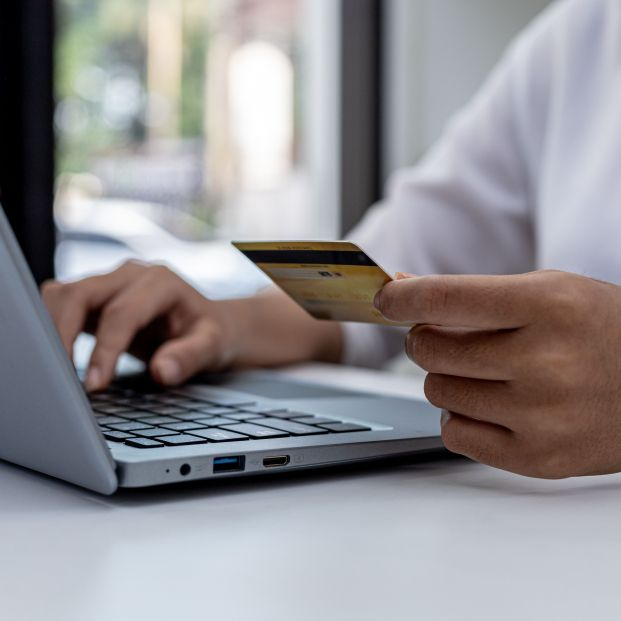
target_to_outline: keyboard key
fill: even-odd
[[[120,398],[137,396],[138,394],[136,390],[128,388],[119,388],[115,389],[109,389],[110,394],[116,394]]]
[[[272,414],[277,412],[282,413],[289,411],[285,408],[258,404],[253,406],[245,406],[241,408],[244,412],[248,412],[258,414]]]
[[[147,411],[133,411],[129,412],[124,412],[119,415],[124,419],[133,420],[142,419],[146,417],[150,416],[151,413]]]
[[[163,428],[175,431],[186,431],[196,429],[203,429],[207,426],[200,423],[188,421],[186,422],[179,422],[170,424],[162,425]]]
[[[227,415],[227,418],[234,419],[232,420],[242,421],[256,419],[260,419],[264,417],[260,414],[245,412],[240,412],[238,413],[234,413]]]
[[[149,407],[149,411],[157,414],[164,415],[170,415],[179,414],[187,411],[186,409],[175,405],[161,405],[157,406]]]
[[[88,399],[93,405],[96,403],[103,403],[101,404],[106,405],[115,398],[110,395],[105,394],[101,393],[96,393],[87,395]]]
[[[283,419],[288,419],[297,417],[304,416],[304,414],[297,412],[286,410],[280,410],[282,411],[270,412],[268,417]]]
[[[100,416],[96,418],[98,425],[105,425],[118,423],[122,423],[126,422],[125,419],[119,417],[109,416]]]
[[[152,425],[160,425],[178,422],[177,418],[168,417],[170,416],[146,416],[139,421],[145,423]]]
[[[370,431],[371,429],[367,427],[360,425],[349,423],[342,423],[323,424],[320,426],[332,432],[339,433],[353,432],[362,431]]]
[[[289,434],[283,431],[269,428],[249,423],[240,423],[242,424],[231,425],[223,428],[230,431],[247,435],[255,439],[275,438],[282,437],[287,437]]]
[[[179,399],[174,405],[181,407],[185,409],[194,409],[202,407],[209,407],[209,404],[203,401],[192,400],[184,399]]]
[[[169,430],[161,428],[152,428],[148,429],[136,430],[131,432],[137,436],[150,438],[155,437],[174,435],[178,435],[176,431]]]
[[[256,402],[247,399],[236,397],[218,397],[210,400],[210,402],[217,406],[228,407],[235,407],[250,406],[255,405]]]
[[[177,405],[186,401],[186,398],[174,395],[163,395],[157,398],[157,402],[164,404],[173,405]]]
[[[129,406],[131,407],[134,400],[133,398],[118,398],[113,401],[114,405],[120,405]]]
[[[141,448],[154,448],[166,446],[161,442],[155,440],[147,438],[133,438],[135,439],[126,440],[125,444],[132,447]]]
[[[174,415],[174,419],[185,421],[191,421],[207,417],[204,413],[194,411],[190,412],[186,412]]]
[[[229,418],[217,417],[209,417],[207,418],[202,418],[198,419],[194,422],[200,423],[206,426],[213,427],[220,427],[218,426],[233,424],[235,421]]]
[[[252,406],[256,404],[256,402],[251,400],[238,397],[234,397],[214,396],[214,397],[205,398],[205,402],[210,404],[215,407],[231,407]]]
[[[118,414],[124,412],[132,411],[134,408],[123,405],[117,405],[111,404],[113,405],[109,405],[101,406],[94,408],[97,412],[105,414]]]
[[[91,408],[95,409],[101,407],[105,407],[109,404],[105,401],[99,400],[91,400],[90,402]]]
[[[328,431],[319,427],[315,427],[295,422],[291,420],[273,419],[266,418],[266,419],[261,420],[260,424],[276,429],[287,432],[292,435],[296,436],[315,435],[328,433]]]
[[[179,435],[160,437],[159,439],[165,444],[169,446],[177,446],[197,444],[202,444],[207,443],[207,439],[195,436],[184,434],[179,434]]]
[[[225,407],[203,406],[196,407],[198,408],[193,408],[195,411],[214,416],[219,415],[233,413],[237,411],[236,409]]]
[[[107,426],[111,429],[119,431],[130,431],[142,429],[152,428],[151,426],[137,421],[132,422],[127,422],[109,425]]]
[[[191,431],[191,434],[207,439],[213,442],[225,442],[249,440],[248,436],[226,430],[214,428],[201,430],[195,430]]]
[[[124,440],[134,437],[133,435],[125,432],[119,431],[115,431],[103,430],[103,434],[106,439],[115,442],[124,442]]]
[[[307,415],[299,418],[290,419],[296,422],[312,425],[319,425],[333,423],[340,423],[341,421],[324,417]]]
[[[139,399],[133,399],[127,400],[127,405],[137,409],[143,410],[148,409],[152,406],[156,406],[161,405],[158,401],[155,401],[146,399],[142,399],[138,398]]]

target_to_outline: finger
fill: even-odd
[[[191,331],[178,338],[166,342],[154,353],[149,365],[150,371],[155,380],[164,385],[178,385],[203,370],[214,370],[222,368],[223,362],[220,340],[216,327],[212,322],[205,320],[194,325]]]
[[[103,308],[95,334],[96,344],[92,353],[86,379],[86,388],[91,391],[105,388],[113,378],[118,359],[129,347],[138,332],[172,308],[176,302],[175,290],[178,285],[177,279],[163,279],[159,270],[152,268],[133,285],[122,290],[117,296],[112,298]]]
[[[71,358],[73,357],[73,345],[86,320],[87,309],[85,301],[77,288],[52,281],[42,284],[41,295],[62,342],[63,346]]]
[[[388,282],[375,298],[376,306],[386,318],[393,321],[448,326],[496,329],[521,327],[530,323],[535,314],[539,297],[538,281],[530,274],[506,276],[425,276]]]
[[[515,471],[517,464],[517,453],[516,444],[512,433],[504,428],[491,424],[470,419],[451,412],[443,412],[442,419],[442,439],[445,446],[448,450],[465,456],[478,462],[498,468]]]
[[[436,374],[429,374],[425,379],[424,389],[426,397],[432,404],[440,409],[454,412],[472,419],[490,423],[514,430],[521,420],[515,416],[516,408],[516,399],[509,384],[502,382],[479,380]]]
[[[461,330],[425,325],[417,326],[408,333],[406,340],[406,352],[410,359],[430,373],[434,373],[480,379],[495,380],[509,380],[514,378],[524,366],[524,359],[529,352],[523,344],[523,335],[520,330],[504,331],[483,331]]]
[[[41,292],[43,300],[56,327],[67,353],[72,356],[73,345],[77,337],[85,328],[89,313],[100,307],[130,281],[144,268],[137,262],[129,261],[116,270],[108,274],[100,275],[69,283],[60,283],[56,281],[48,281],[42,285]]]

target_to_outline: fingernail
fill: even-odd
[[[415,275],[413,274],[401,272],[397,272],[394,279],[399,280],[406,279],[415,277]]]
[[[102,375],[100,369],[97,367],[90,367],[87,373],[85,384],[86,390],[90,392],[96,390],[100,388],[102,384]]]
[[[449,412],[446,410],[442,410],[441,415],[441,426],[443,426],[449,421],[451,416]]]
[[[406,336],[405,345],[405,352],[407,356],[410,360],[416,364],[416,362],[413,357],[413,349],[415,334],[411,329]]]
[[[171,358],[165,358],[157,363],[157,371],[160,377],[160,381],[165,384],[178,384],[181,380],[181,368],[177,361]]]
[[[373,304],[376,309],[381,310],[380,307],[381,298],[382,290],[381,290],[376,293],[374,297]]]

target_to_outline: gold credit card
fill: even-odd
[[[231,242],[238,249],[295,301],[315,318],[325,320],[374,323],[389,325],[404,325],[386,320],[373,305],[374,296],[387,283],[393,280],[380,266],[355,244],[348,242],[283,241],[279,242]]]

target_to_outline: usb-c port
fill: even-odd
[[[284,466],[288,465],[290,461],[290,455],[282,455],[280,456],[270,456],[263,459],[263,466],[267,468],[273,467]]]

